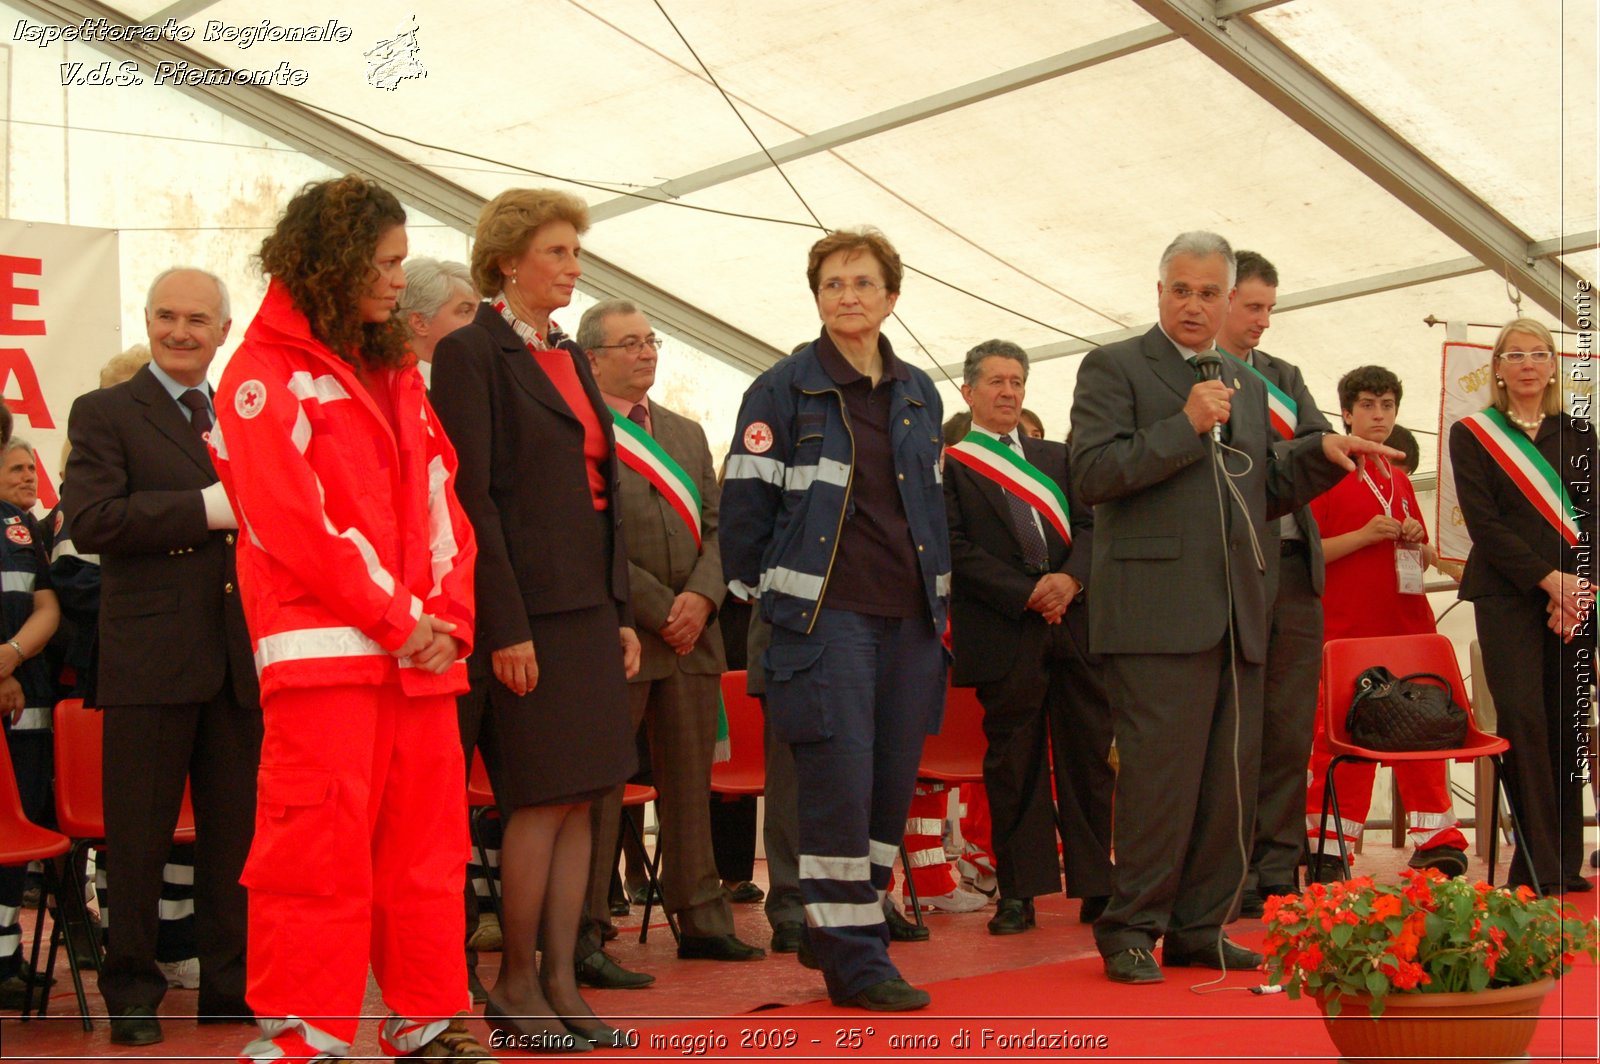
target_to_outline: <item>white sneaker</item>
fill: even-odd
[[[200,965],[196,956],[175,962],[158,962],[157,966],[165,977],[169,988],[198,989],[200,985]]]
[[[963,913],[976,911],[988,905],[990,900],[981,894],[958,887],[946,894],[935,896],[920,896],[919,901],[924,912],[936,910],[955,913]]]

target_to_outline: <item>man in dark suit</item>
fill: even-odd
[[[1263,957],[1225,939],[1220,930],[1242,887],[1260,757],[1262,669],[1267,647],[1267,522],[1307,502],[1355,467],[1349,455],[1392,451],[1354,438],[1320,433],[1275,447],[1263,382],[1237,363],[1226,363],[1212,350],[1234,283],[1234,256],[1226,240],[1210,232],[1180,234],[1162,255],[1158,285],[1159,324],[1141,337],[1090,351],[1079,371],[1073,407],[1072,483],[1097,513],[1090,602],[1091,648],[1103,656],[1120,762],[1114,809],[1116,863],[1112,899],[1094,929],[1109,979],[1137,984],[1163,979],[1151,950],[1163,938],[1163,965],[1258,968]]]
[[[738,961],[760,959],[765,952],[734,937],[731,907],[721,885],[712,845],[708,798],[719,703],[720,677],[726,666],[720,627],[709,622],[725,595],[717,535],[719,485],[703,428],[648,397],[655,380],[659,341],[644,314],[630,302],[609,299],[590,308],[581,320],[576,339],[587,353],[602,395],[616,416],[617,454],[622,463],[618,498],[628,551],[631,600],[642,648],[641,667],[628,686],[634,726],[646,725],[661,823],[663,905],[679,919],[682,935],[678,951],[681,958]],[[610,924],[609,887],[614,869],[621,789],[594,803],[595,829],[589,898],[589,917],[602,926]]]
[[[1266,896],[1298,893],[1298,869],[1305,852],[1304,807],[1319,680],[1323,626],[1321,597],[1325,581],[1321,538],[1308,506],[1300,508],[1269,526],[1278,546],[1268,550],[1269,575],[1277,578],[1269,588],[1269,638],[1264,680],[1263,725],[1253,853],[1238,915],[1253,918],[1262,916]],[[1332,431],[1295,365],[1258,349],[1275,305],[1278,276],[1275,266],[1255,251],[1238,251],[1236,287],[1217,338],[1217,346],[1259,374],[1268,386],[1269,416],[1277,439],[1292,439]]]
[[[1094,514],[1071,490],[1066,446],[1018,431],[1028,371],[1027,353],[1015,343],[990,339],[967,353],[962,393],[972,410],[971,434],[946,453],[944,487],[953,558],[951,618],[955,685],[975,686],[984,710],[984,779],[991,811],[1000,900],[987,928],[996,935],[1021,933],[1034,925],[1033,898],[1060,890],[1062,872],[1054,838],[1059,824],[1069,896],[1083,899],[1079,918],[1092,921],[1103,909],[1111,888],[1110,817],[1114,777],[1108,761],[1111,736],[1110,712],[1098,664],[1089,661],[1087,596]],[[1056,528],[1051,507],[1031,504],[1040,489],[1066,502],[1069,540]],[[1054,754],[1056,806],[1052,806],[1051,750]]]
[[[160,274],[150,289],[145,314],[153,362],[122,385],[85,394],[73,404],[68,431],[72,446],[62,492],[78,550],[101,556],[102,586],[97,704],[105,710],[105,820],[117,914],[100,986],[112,1019],[112,1041],[143,1046],[163,1037],[154,1012],[168,985],[154,960],[162,877],[187,778],[191,784],[196,823],[195,904],[201,966],[200,1022],[251,1019],[245,1000],[246,893],[238,882],[253,835],[256,775],[262,731],[255,667],[235,581],[235,520],[205,447],[214,412],[205,372],[231,325],[225,288],[203,270],[177,269]]]

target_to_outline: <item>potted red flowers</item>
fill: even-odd
[[[1308,994],[1319,1002],[1336,1046],[1348,1057],[1404,1059],[1419,1056],[1516,1057],[1530,1042],[1542,998],[1581,953],[1600,956],[1600,930],[1596,921],[1582,922],[1558,898],[1537,898],[1526,886],[1509,891],[1428,870],[1405,872],[1403,882],[1379,884],[1367,876],[1331,884],[1313,884],[1302,894],[1268,899],[1265,912],[1269,971],[1293,999]],[[1497,1036],[1487,1022],[1453,1023],[1450,1016],[1509,1017],[1507,1031]],[[1463,1050],[1440,1047],[1431,1039],[1454,1032],[1469,1039]],[[1365,1008],[1369,1017],[1339,1015],[1348,1006]],[[1375,1023],[1376,1018],[1403,1016],[1405,1023]]]

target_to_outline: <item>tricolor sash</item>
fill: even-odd
[[[1068,500],[1055,481],[999,440],[981,433],[973,432],[946,450],[946,456],[959,462],[1027,503],[1070,545]]]
[[[1569,545],[1576,546],[1580,539],[1575,510],[1561,478],[1525,433],[1512,427],[1504,414],[1496,408],[1491,407],[1461,419],[1461,423],[1466,426],[1542,517],[1561,534]]]
[[[1299,419],[1298,406],[1295,400],[1280,388],[1255,366],[1253,361],[1231,356],[1256,376],[1266,386],[1268,401],[1268,414],[1273,427],[1283,439],[1290,440],[1294,438]]]
[[[698,548],[702,539],[701,518],[702,500],[694,480],[644,429],[617,411],[612,410],[618,456],[623,463],[643,477],[659,491],[688,527]]]
[[[724,763],[731,760],[731,745],[729,728],[724,699],[719,689],[717,718],[713,754],[713,764]]]

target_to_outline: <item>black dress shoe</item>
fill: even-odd
[[[1078,917],[1079,922],[1085,924],[1092,924],[1103,914],[1109,903],[1110,898],[1106,895],[1086,896],[1082,900]]]
[[[763,901],[766,893],[758,886],[749,880],[738,883],[730,888],[725,886],[724,890],[732,903],[749,904]]]
[[[772,953],[797,953],[803,938],[803,931],[804,925],[798,921],[781,921],[774,928],[769,948]]]
[[[839,1004],[843,1006],[851,1006],[876,1011],[907,1011],[923,1008],[929,1005],[931,998],[927,992],[912,986],[901,978],[893,978],[867,987]]]
[[[609,904],[609,911],[612,916],[626,916],[630,914],[631,910],[631,903],[625,898],[612,898]]]
[[[596,950],[575,964],[578,983],[600,989],[639,989],[655,982],[655,975],[630,971],[623,968],[601,950]]]
[[[650,885],[646,884],[635,888],[630,888],[628,893],[633,905],[642,907],[651,893]],[[655,891],[653,897],[652,904],[658,907],[664,903],[660,891]]]
[[[1220,957],[1216,945],[1207,945],[1193,951],[1167,943],[1163,944],[1162,967],[1202,967],[1221,970],[1252,970],[1261,968],[1265,962],[1263,955],[1233,942],[1225,937],[1221,939]]]
[[[1129,984],[1147,984],[1164,982],[1164,975],[1148,949],[1129,948],[1104,957],[1103,961],[1106,977],[1112,981]]]
[[[997,936],[1019,934],[1036,925],[1033,899],[1009,898],[1002,897],[998,902],[996,915],[987,922],[988,933]]]
[[[757,947],[744,943],[732,934],[725,935],[701,936],[683,935],[678,945],[677,955],[680,959],[724,961],[734,962],[760,960],[766,956],[765,951]]]
[[[925,925],[919,925],[905,918],[891,900],[884,907],[886,921],[890,934],[891,941],[910,942],[927,941],[930,937],[929,928]]]
[[[1421,869],[1432,868],[1437,869],[1450,879],[1465,874],[1468,869],[1468,860],[1464,851],[1459,848],[1441,845],[1420,849],[1413,854],[1408,863],[1411,868]]]
[[[1576,893],[1586,893],[1594,890],[1594,883],[1580,874],[1575,873],[1566,877],[1563,884],[1563,892]]]
[[[593,1046],[588,1040],[573,1033],[557,1017],[518,1017],[507,1013],[491,999],[485,1003],[483,1017],[488,1027],[502,1035],[504,1039],[496,1039],[497,1048],[513,1048],[529,1052],[552,1053],[592,1052]]]
[[[196,1011],[197,1021],[200,1025],[223,1024],[252,1024],[257,1021],[254,1012],[242,998],[203,998],[198,1002]]]
[[[134,1006],[122,1010],[110,1019],[111,1041],[114,1045],[141,1046],[163,1042],[162,1030],[153,1008],[146,1006]]]

